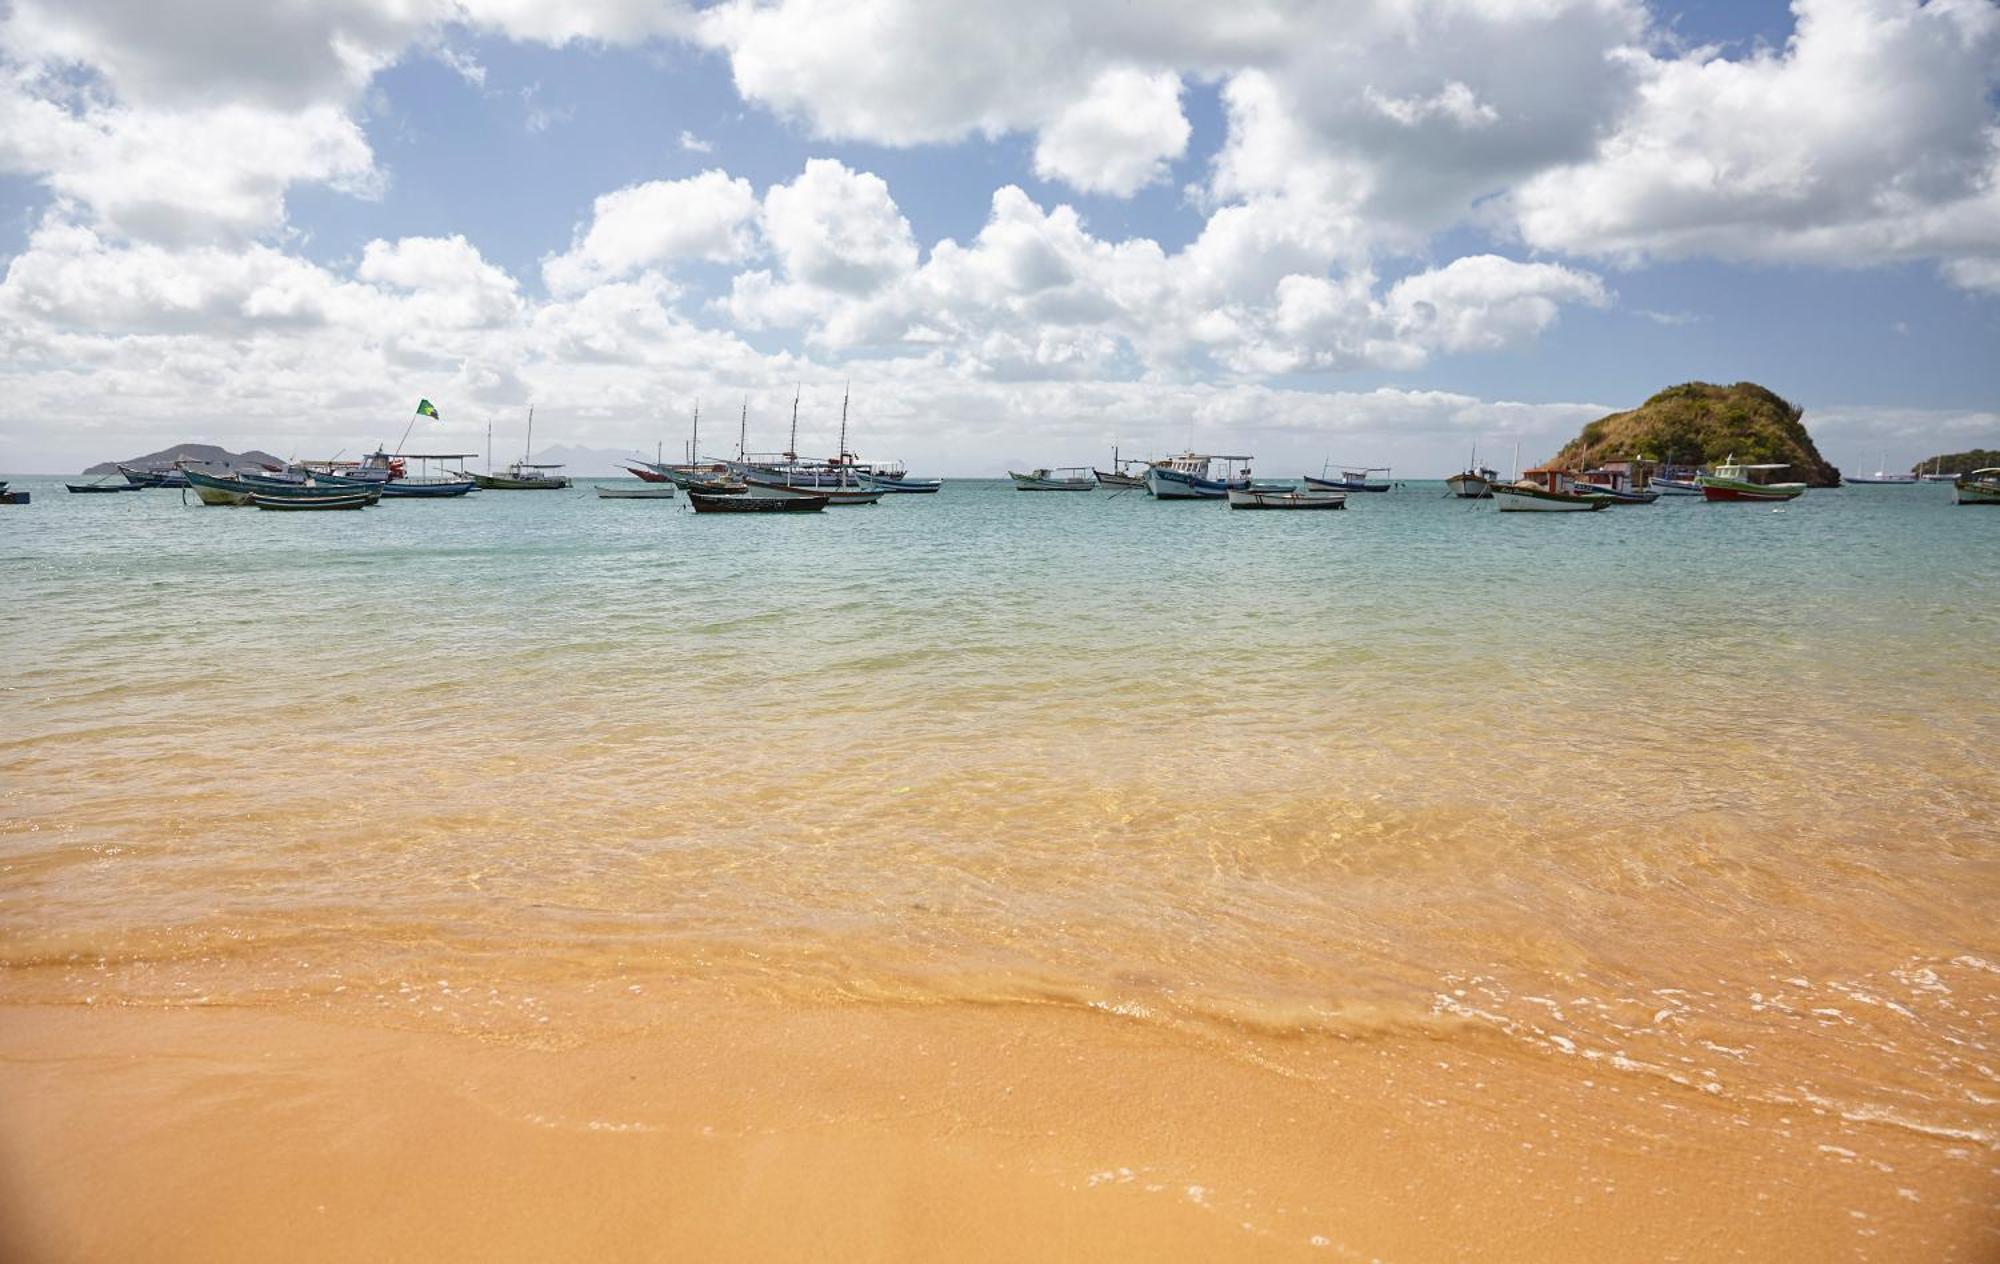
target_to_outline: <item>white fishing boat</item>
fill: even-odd
[[[1057,491],[1088,492],[1097,489],[1098,481],[1091,467],[1043,467],[1028,473],[1008,472],[1018,491]]]
[[[1151,464],[1146,473],[1147,489],[1154,498],[1164,500],[1206,499],[1225,500],[1230,489],[1250,489],[1253,485],[1248,455],[1205,454],[1189,452]],[[1221,467],[1219,478],[1216,467],[1219,463]]]
[[[1605,509],[1613,503],[1610,496],[1573,490],[1569,471],[1545,467],[1524,471],[1518,482],[1493,484],[1492,489],[1497,509],[1504,512],[1587,512]]]
[[[1486,499],[1492,496],[1492,486],[1499,481],[1498,471],[1487,467],[1479,467],[1453,475],[1446,479],[1447,486],[1455,497],[1466,499]]]

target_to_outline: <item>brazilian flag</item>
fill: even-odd
[[[417,414],[435,419],[439,417],[437,409],[428,399],[421,399],[416,410]]]

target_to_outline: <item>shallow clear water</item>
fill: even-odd
[[[1331,514],[1252,514],[1128,495],[1021,494],[994,482],[797,518],[697,518],[679,502],[599,501],[589,492],[494,493],[325,516],[184,507],[177,492],[67,497],[56,480],[18,479],[37,503],[0,512],[0,659],[8,682],[0,761],[0,999],[316,1005],[484,1032],[617,1029],[634,990],[685,979],[832,1002],[1041,1000],[1100,1006],[1202,1038],[1420,1032],[1679,1082],[1706,1095],[1796,1102],[1993,1144],[2000,942],[2000,512],[1955,507],[1943,486],[1816,491],[1783,508],[1676,501],[1586,515],[1499,514],[1420,483]]]

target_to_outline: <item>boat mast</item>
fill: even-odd
[[[527,430],[527,439],[524,449],[523,464],[527,464],[532,454],[532,425],[534,409],[531,404],[528,417]]]
[[[688,450],[688,463],[691,467],[697,463],[695,455],[698,449],[699,400],[697,400],[694,411],[692,432]]]
[[[844,383],[843,394],[843,400],[839,438],[838,451],[836,461],[842,463],[846,461],[847,453],[845,445],[845,439],[847,427],[848,399],[848,385]]]
[[[745,444],[747,436],[747,397],[746,395],[743,405],[739,431],[739,449],[738,458],[740,463],[745,457]]]
[[[486,462],[487,468],[486,472],[490,475],[492,471],[492,438],[493,428],[490,419],[487,428]]]
[[[788,461],[796,461],[796,436],[800,393],[802,389],[802,385],[795,385],[795,396],[791,424],[791,435],[785,455]]]

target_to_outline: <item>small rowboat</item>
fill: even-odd
[[[829,502],[827,496],[820,494],[806,494],[783,496],[716,495],[690,490],[687,497],[696,513],[745,513],[818,512],[824,510]]]
[[[1253,489],[1230,489],[1226,495],[1231,509],[1256,510],[1336,510],[1345,509],[1346,494],[1289,490],[1263,490]]]
[[[308,489],[297,492],[275,492],[269,489],[257,489],[250,492],[250,503],[260,510],[293,511],[326,510],[360,510],[379,501],[379,493],[357,489]]]
[[[99,482],[80,484],[66,484],[67,491],[76,494],[118,493],[145,489],[142,485],[125,482]]]
[[[676,489],[670,481],[657,484],[641,484],[637,486],[597,485],[596,494],[599,499],[629,499],[670,500],[676,497]]]

